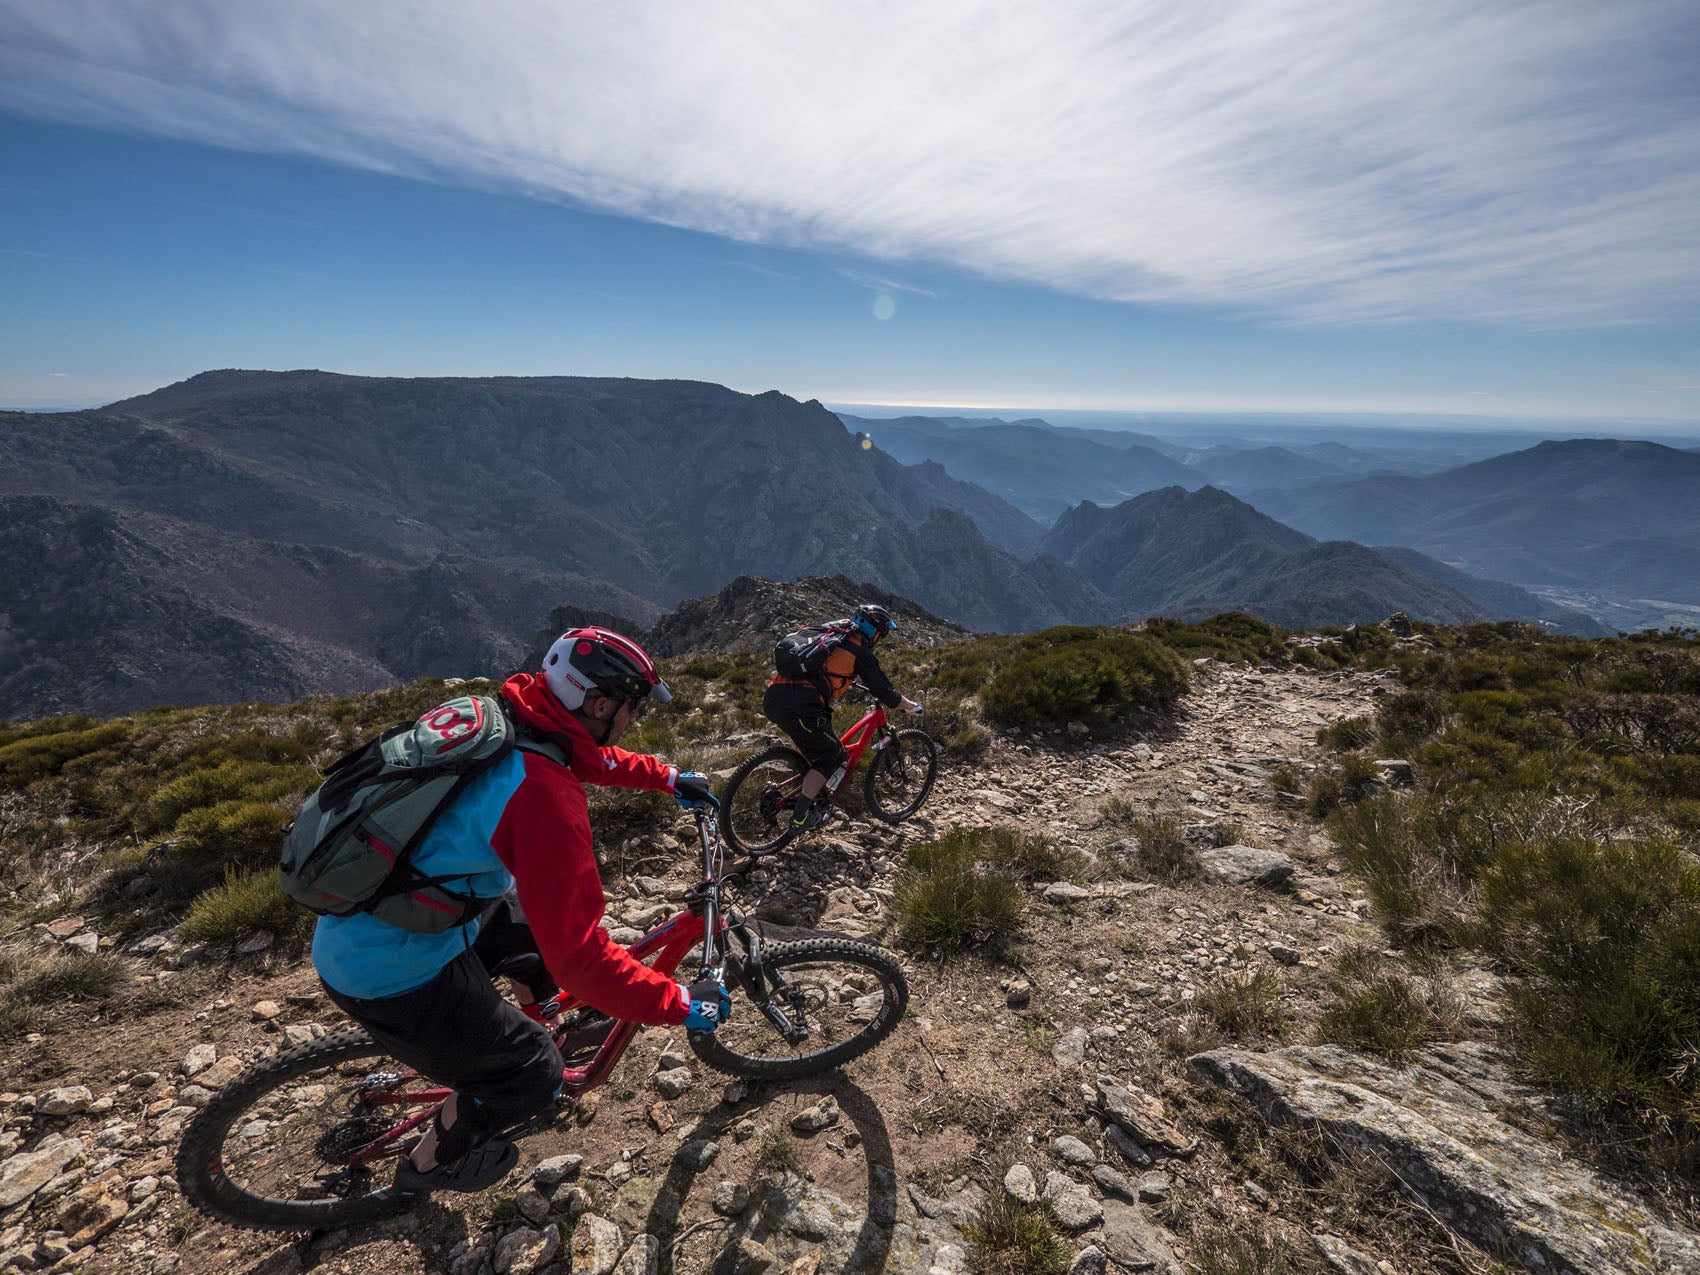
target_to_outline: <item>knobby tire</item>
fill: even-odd
[[[865,797],[868,810],[883,821],[897,823],[912,817],[926,801],[936,781],[938,766],[938,746],[932,738],[920,730],[906,729],[897,732],[887,746],[874,754],[865,779]],[[901,806],[893,806],[879,793],[879,784],[884,777],[895,774],[898,766],[913,768],[920,767],[922,776],[919,792]]]
[[[394,1159],[377,1161],[370,1176],[373,1190],[341,1199],[286,1199],[250,1192],[230,1179],[223,1169],[223,1155],[231,1130],[254,1115],[261,1100],[317,1070],[364,1058],[385,1059],[389,1055],[361,1029],[349,1029],[282,1050],[245,1071],[218,1092],[188,1124],[176,1157],[176,1176],[185,1197],[199,1209],[226,1222],[249,1229],[320,1230],[377,1220],[405,1210],[416,1197],[389,1186]],[[396,1123],[413,1112],[398,1108]]]
[[[809,770],[808,762],[796,750],[782,746],[772,746],[750,757],[735,770],[722,794],[720,830],[727,843],[740,852],[753,855],[773,853],[787,845],[798,833],[790,826],[791,812],[785,808],[778,810],[778,823],[770,828],[760,807],[761,793],[744,790],[752,781],[752,776],[769,768],[791,767],[799,777]],[[753,782],[765,783],[759,778]]]
[[[896,960],[886,951],[848,939],[811,939],[769,945],[763,952],[764,969],[793,972],[789,989],[769,989],[769,995],[789,1017],[798,1014],[799,1004],[820,1028],[827,1028],[826,1016],[816,1011],[849,1009],[836,988],[826,991],[832,1000],[822,1003],[799,967],[830,962],[874,975],[883,998],[875,1016],[850,1035],[830,1042],[825,1039],[804,1041],[824,1047],[798,1052],[763,1015],[760,1006],[747,994],[736,1001],[733,1018],[715,1034],[687,1033],[691,1048],[707,1066],[729,1074],[757,1080],[784,1080],[810,1077],[837,1067],[875,1048],[898,1027],[908,1004],[908,983]],[[745,1041],[768,1042],[759,1048]]]

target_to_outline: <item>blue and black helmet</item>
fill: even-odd
[[[864,604],[857,607],[850,618],[861,633],[870,640],[877,640],[898,627],[890,612],[882,606],[871,604]]]

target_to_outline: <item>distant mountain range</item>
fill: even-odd
[[[1573,633],[1604,634],[1588,617],[1551,605],[1516,587],[1481,581],[1410,550],[1380,551],[1347,541],[1320,542],[1269,517],[1227,493],[1208,486],[1192,493],[1177,487],[1150,492],[1108,510],[1086,502],[1065,514],[1038,544],[1038,552],[1071,566],[1104,593],[1122,618],[1136,619],[1156,614],[1196,618],[1238,608],[1283,625],[1347,624],[1400,611],[1446,624],[1482,618],[1536,618]]]
[[[843,416],[848,427],[867,433],[877,446],[905,463],[938,462],[955,477],[978,485],[1031,516],[1048,522],[1082,499],[1113,504],[1160,486],[1201,486],[1209,480],[1161,452],[1139,443],[1114,444],[1097,437],[1108,431],[1058,431],[1038,421],[986,422],[920,417],[880,420]]]
[[[1249,498],[1269,515],[1316,535],[1404,545],[1453,563],[1468,572],[1532,586],[1561,586],[1700,604],[1700,455],[1651,442],[1611,440],[1554,441],[1428,476],[1382,476],[1253,493]]]
[[[1023,631],[1063,622],[1099,622],[1150,610],[1249,609],[1289,624],[1373,620],[1399,609],[1421,618],[1552,614],[1518,590],[1482,592],[1355,546],[1318,546],[1217,491],[1159,493],[1168,504],[1153,531],[1145,506],[1075,510],[1049,532],[1024,512],[936,462],[908,465],[859,439],[821,405],[694,382],[562,378],[400,379],[223,370],[92,412],[0,415],[0,691],[6,717],[131,711],[154,704],[340,693],[419,674],[502,673],[522,661],[530,635],[556,605],[653,624],[667,609],[743,575],[781,579],[838,574],[869,581],[978,631]],[[1093,447],[1150,474],[1179,463],[1137,443],[1118,449],[1075,431],[1013,426],[1006,443],[1019,456],[1035,430],[1055,447]]]

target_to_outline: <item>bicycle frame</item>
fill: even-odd
[[[690,906],[651,929],[626,949],[640,962],[653,956],[652,970],[670,976],[698,942],[705,946],[701,976],[719,975],[724,964],[725,937],[733,923],[720,908],[719,889],[722,878],[717,874],[718,826],[714,814],[697,811],[698,826],[703,855],[703,878],[686,896]],[[374,1104],[425,1108],[384,1132],[349,1158],[352,1165],[369,1164],[397,1153],[399,1141],[423,1124],[454,1091],[447,1087],[399,1090],[395,1087],[409,1078],[382,1073],[368,1080],[372,1091],[365,1100]],[[585,1066],[564,1068],[561,1093],[572,1098],[604,1083],[643,1024],[620,1019]],[[551,1018],[588,1006],[576,997],[562,996],[554,1003]],[[711,932],[715,940],[704,942]],[[716,947],[723,954],[716,960]]]
[[[883,741],[879,741],[880,732],[888,725],[887,713],[883,705],[875,702],[868,711],[841,735],[840,740],[848,755],[845,770],[846,776],[857,768],[863,756],[871,746],[875,752],[883,746]]]

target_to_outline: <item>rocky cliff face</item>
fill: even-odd
[[[926,533],[936,501],[965,506],[1013,545],[1036,539],[1038,527],[1013,508],[930,467],[919,473],[860,443],[821,406],[699,383],[546,378],[404,380],[236,371],[209,373],[103,411],[54,415],[0,414],[0,540],[10,546],[3,639],[13,658],[5,714],[18,719],[65,711],[115,712],[154,704],[341,692],[426,673],[498,675],[523,660],[523,640],[556,604],[652,621],[678,600],[709,592],[742,572],[789,578],[840,570],[943,606],[976,627],[1026,628],[1053,622],[1059,614],[1018,559],[986,540],[970,517],[958,513],[949,555]],[[87,634],[122,625],[124,659],[86,662]]]

